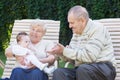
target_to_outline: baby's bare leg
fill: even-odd
[[[27,55],[26,58],[29,62],[41,70],[42,70],[49,65],[47,64],[49,63],[43,63],[39,61],[35,55]]]

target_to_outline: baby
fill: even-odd
[[[48,63],[44,63],[40,62],[34,54],[35,50],[36,51],[34,47],[31,46],[30,38],[29,38],[28,34],[24,32],[20,32],[20,34],[19,32],[16,38],[17,42],[17,44],[12,46],[12,50],[13,54],[16,58],[19,64],[21,65],[19,66],[25,69],[28,69],[32,67],[33,65],[40,69],[41,71],[42,69],[45,73],[50,74],[55,70],[55,67],[54,66],[48,67]]]

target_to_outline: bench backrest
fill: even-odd
[[[19,32],[24,31],[28,33],[29,35],[29,31],[30,29],[29,28],[32,23],[36,21],[40,22],[44,22],[46,27],[47,27],[47,31],[44,37],[42,38],[46,40],[51,40],[55,42],[58,42],[59,39],[60,21],[48,20],[41,20],[29,19],[25,19],[23,20],[15,20],[12,31],[11,39],[10,40],[10,44],[12,44],[15,40],[16,36]],[[7,58],[6,64],[4,70],[2,77],[3,78],[8,77],[9,78],[11,74],[12,69],[14,68],[16,60],[15,62],[15,58]],[[57,62],[55,62],[55,66],[57,66]]]
[[[120,18],[117,18],[113,19],[105,19],[95,20],[100,22],[103,23],[104,26],[107,27],[108,31],[110,32],[110,36],[111,36],[114,49],[114,53],[116,58],[117,64],[117,75],[115,80],[120,80]]]

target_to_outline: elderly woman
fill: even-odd
[[[46,50],[50,50],[51,48],[52,45],[53,47],[53,43],[50,41],[43,40],[42,38],[45,34],[46,32],[46,28],[45,28],[43,23],[38,23],[36,22],[32,24],[30,28],[30,39],[32,43],[33,47],[34,47],[38,50],[35,52],[36,57],[42,62],[45,63],[49,63],[49,65],[53,64],[55,59],[55,57],[53,55],[46,53]],[[47,74],[42,71],[34,66],[32,68],[28,69],[23,69],[18,66],[19,67],[14,68],[11,74],[10,79],[11,80],[48,80],[48,78]],[[5,52],[5,55],[8,57],[13,57],[13,55],[12,51],[10,47],[8,47]]]

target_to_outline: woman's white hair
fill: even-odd
[[[38,27],[36,26],[41,27],[42,27],[44,32],[46,32],[47,29],[44,22],[43,22],[38,19],[34,21],[31,25],[31,27],[35,26]]]

